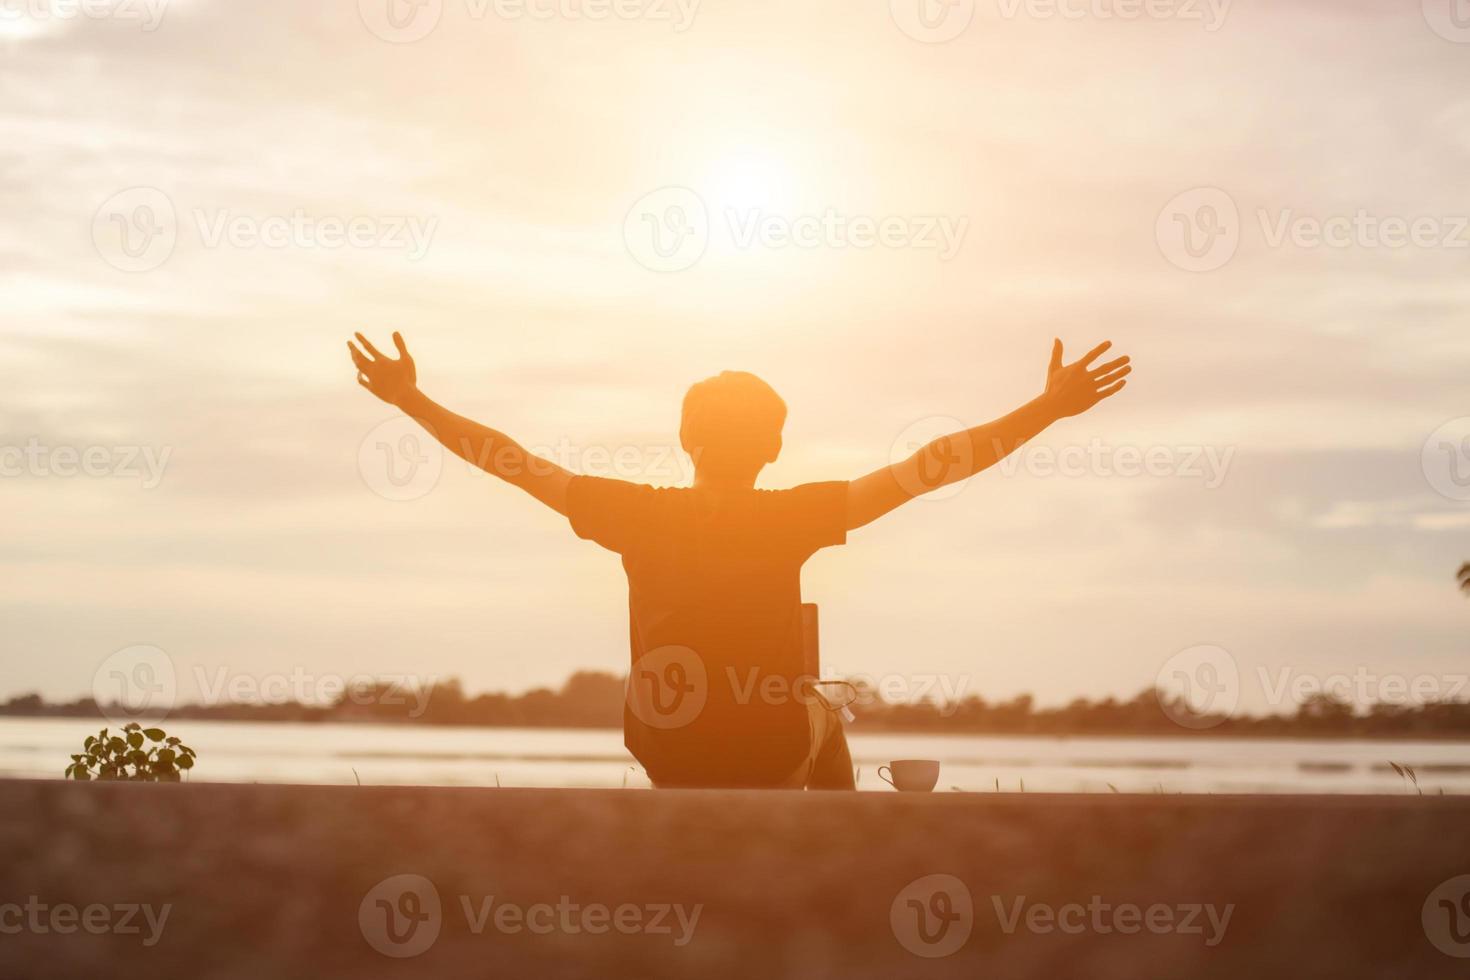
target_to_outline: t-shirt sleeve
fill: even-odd
[[[801,554],[808,555],[822,548],[844,544],[846,540],[848,484],[845,480],[805,484],[783,491],[778,491],[779,534]]]
[[[623,553],[648,533],[655,490],[650,486],[600,477],[576,476],[568,485],[567,514],[572,527],[578,537],[593,541],[617,553]]]

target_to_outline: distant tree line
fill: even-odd
[[[1160,693],[1148,688],[1126,702],[1109,697],[1095,701],[1082,698],[1057,708],[1037,708],[1029,694],[992,704],[975,695],[950,705],[873,703],[852,706],[857,722],[853,729],[899,732],[951,732],[1000,734],[1073,735],[1173,735],[1184,734],[1269,737],[1428,738],[1470,737],[1470,703],[1454,701],[1405,705],[1376,703],[1362,711],[1329,693],[1315,693],[1300,703],[1294,713],[1254,715],[1196,713],[1181,701],[1161,701]]]
[[[1080,698],[1060,707],[1038,708],[1029,694],[994,702],[973,695],[952,703],[894,703],[883,700],[873,688],[858,681],[852,689],[825,689],[838,701],[851,699],[855,732],[974,733],[1005,735],[1181,735],[1470,738],[1470,704],[1453,700],[1421,704],[1376,703],[1361,710],[1327,693],[1314,693],[1289,714],[1243,715],[1197,715],[1179,702],[1163,703],[1155,690],[1145,690],[1130,700]],[[160,718],[308,722],[363,722],[466,726],[548,728],[618,728],[622,725],[624,680],[610,673],[583,671],[574,674],[557,690],[542,688],[518,695],[499,693],[466,694],[457,679],[417,692],[406,692],[386,683],[345,693],[330,705],[306,705],[294,702],[263,704],[184,704],[165,712],[142,713],[139,721]],[[90,697],[65,704],[50,704],[30,693],[0,704],[0,716],[101,718],[104,714]]]
[[[231,702],[210,704],[188,703],[157,711],[145,710],[136,714],[139,721],[164,718],[243,721],[412,723],[453,726],[592,728],[619,728],[622,724],[623,680],[616,675],[592,671],[575,672],[558,690],[540,688],[518,695],[491,692],[468,697],[458,679],[448,679],[414,692],[388,682],[355,688],[338,696],[332,704],[304,704],[290,700],[266,703]],[[0,716],[104,718],[95,700],[89,697],[63,704],[46,703],[38,694],[27,694],[0,704]]]

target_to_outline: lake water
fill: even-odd
[[[943,762],[939,789],[993,790],[1047,792],[1130,792],[1235,793],[1413,793],[1388,761],[1413,766],[1425,793],[1470,793],[1470,742],[1227,739],[1223,738],[1037,737],[871,734],[849,736],[861,790],[890,790],[877,779],[876,767],[893,758],[935,758]],[[190,779],[233,782],[455,785],[562,787],[647,787],[648,781],[623,749],[620,732],[599,730],[452,728],[374,725],[175,721],[166,726],[199,752],[199,764]],[[60,777],[70,757],[102,724],[82,720],[0,718],[0,777]]]

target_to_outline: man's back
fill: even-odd
[[[607,479],[578,477],[568,487],[568,516],[576,533],[621,554],[629,583],[631,666],[624,735],[628,747],[658,785],[776,785],[792,775],[810,750],[805,692],[803,688],[800,567],[816,549],[846,541],[846,482],[809,484],[780,492],[749,489],[659,489]]]

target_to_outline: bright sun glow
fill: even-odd
[[[748,150],[727,155],[711,168],[702,188],[713,210],[774,210],[790,204],[796,192],[796,176],[789,162],[774,153]]]

